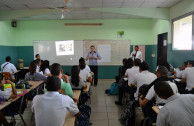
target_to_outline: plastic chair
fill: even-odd
[[[11,74],[9,73],[11,72],[2,72],[1,74],[4,76],[5,80],[9,80],[13,82],[15,82],[15,79],[13,79]]]

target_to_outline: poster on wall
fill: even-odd
[[[72,40],[68,40],[66,41],[55,41],[56,50],[56,54],[57,56],[68,55],[74,55],[74,41]]]

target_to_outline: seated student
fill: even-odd
[[[138,100],[139,88],[144,84],[149,84],[151,83],[157,78],[156,75],[148,71],[149,67],[149,66],[144,60],[140,65],[140,70],[139,68],[140,73],[136,74],[133,78],[133,80],[130,86],[132,87],[133,86],[136,84],[137,84],[137,89],[135,94],[134,95],[135,99]]]
[[[139,104],[142,108],[143,106],[144,114],[149,117],[150,121],[151,120],[153,116],[152,115],[153,113],[149,110],[152,110],[152,105],[154,104],[148,104],[151,100],[155,99],[155,101],[156,105],[163,104],[167,103],[166,102],[166,100],[159,98],[156,94],[154,89],[154,85],[159,82],[162,81],[164,81],[168,83],[173,90],[174,93],[178,93],[178,90],[176,84],[169,81],[168,74],[168,69],[166,67],[162,66],[160,66],[157,71],[156,73],[157,77],[157,79],[156,79],[150,84],[149,85],[147,88],[149,89],[146,95],[145,96],[141,95],[139,98]]]
[[[50,61],[47,60],[43,61],[43,62],[40,67],[40,73],[46,77],[47,77],[51,75],[50,72],[49,68],[50,70],[49,66],[49,62]]]
[[[130,87],[130,83],[131,84],[133,80],[133,76],[141,72],[139,72],[139,67],[141,63],[141,60],[139,59],[135,59],[133,63],[133,67],[126,70],[125,77],[129,78],[128,79],[128,84]]]
[[[47,80],[46,85],[47,91],[45,94],[41,95],[36,95],[33,100],[32,105],[32,112],[34,112],[35,116],[35,120],[36,126],[62,126],[64,125],[66,116],[68,112],[70,112],[76,116],[79,116],[80,114],[79,110],[74,102],[69,96],[60,94],[59,94],[58,90],[59,92],[61,85],[61,81],[58,77],[52,76],[50,77],[48,77]]]
[[[37,74],[36,69],[37,68],[35,62],[33,62],[35,61],[31,62],[29,67],[29,71],[27,74],[26,72],[25,79],[23,80],[28,81],[38,81],[42,80],[46,82],[46,80],[47,78],[39,73],[39,71]]]
[[[40,60],[40,55],[38,54],[35,55],[36,60]]]
[[[105,92],[106,94],[113,95],[118,95],[119,93],[119,85],[118,87],[119,81],[119,76],[116,76],[115,78],[116,82],[112,83],[110,89],[106,89]]]
[[[5,80],[2,74],[0,72],[0,87],[3,87],[5,83],[6,84],[11,84],[12,92],[6,91],[1,91],[0,89],[0,98],[5,99],[3,100],[7,100],[11,98],[16,98],[17,96],[17,94],[15,86],[12,84],[14,83],[9,80]]]
[[[11,57],[9,56],[7,56],[5,60],[7,61],[1,65],[1,71],[4,72],[10,72],[8,73],[12,74],[12,79],[16,79],[15,78],[14,74],[17,73],[17,70],[15,66],[13,66],[15,65],[11,63]]]
[[[155,83],[154,89],[156,93],[160,98],[164,99],[168,100],[167,101],[164,107],[160,109],[158,114],[157,119],[156,125],[159,126],[193,126],[194,122],[194,108],[193,110],[194,102],[194,95],[189,94],[185,95],[181,95],[177,93],[175,94],[172,89],[167,82],[160,82],[156,84]]]
[[[123,66],[120,66],[118,70],[118,75],[120,79],[122,76],[122,71],[127,61],[127,59],[125,57],[122,61]]]
[[[36,65],[36,72],[39,73],[40,73],[40,69],[41,63],[42,63],[40,59],[38,59],[34,61]]]
[[[182,81],[182,82],[186,82],[186,87],[184,93],[192,93],[192,92],[194,85],[194,75],[193,77],[194,73],[194,61],[188,61],[188,65],[184,72],[183,71],[182,78],[183,76]]]
[[[80,74],[80,70],[79,66],[72,66],[71,71],[71,76],[69,77],[69,81],[71,85],[72,89],[78,89],[87,88],[87,86],[85,82],[84,82],[82,78],[81,80]]]
[[[92,76],[91,75],[86,68],[85,59],[81,57],[79,60],[80,73],[80,77],[86,82],[89,81],[87,82],[92,82]]]
[[[177,68],[174,70],[174,74],[175,78],[182,78],[182,74],[186,68],[188,64],[187,60],[186,62],[183,63],[181,67]]]
[[[68,76],[67,75],[63,75],[63,70],[60,64],[56,63],[55,63],[51,65],[51,69],[50,69],[52,77],[53,76],[55,76],[59,78],[60,80],[61,78],[61,88],[65,93],[65,95],[67,95],[71,97],[72,99],[73,97],[73,92],[71,86],[69,82]],[[62,78],[64,78],[64,82],[63,79]]]

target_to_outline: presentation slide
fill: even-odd
[[[56,54],[57,56],[68,55],[74,55],[74,40],[69,40],[65,41],[55,41],[56,50]]]

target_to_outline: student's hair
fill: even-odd
[[[36,54],[35,57],[37,58],[39,55],[40,54]]]
[[[35,60],[34,61],[36,65],[42,61],[39,59],[37,59]]]
[[[140,66],[141,62],[141,60],[139,59],[135,59],[134,62],[135,66]]]
[[[159,82],[154,85],[154,89],[157,95],[160,96],[167,98],[168,98],[174,94],[172,89],[168,83],[164,81],[161,81]]]
[[[85,60],[82,56],[79,60],[79,66],[82,71],[86,66]]]
[[[137,46],[136,44],[135,47],[139,48],[138,44]]]
[[[54,76],[50,76],[52,77],[48,77],[46,83],[46,87],[47,91],[58,91],[59,90],[61,85],[61,81],[58,77]]]
[[[149,66],[144,60],[140,65],[141,70],[144,71],[149,69]]]
[[[116,83],[118,83],[120,79],[120,77],[119,76],[115,76]]]
[[[50,61],[47,60],[43,61],[43,62],[40,67],[40,71],[43,71],[44,74],[46,68],[50,69],[49,68],[49,62]]]
[[[95,49],[95,46],[93,45],[89,48],[94,47]]]
[[[194,61],[190,60],[189,59],[188,64],[192,64],[190,65],[194,66]]]
[[[29,69],[30,75],[33,75],[36,71],[36,63],[34,61],[30,63]]]
[[[127,59],[126,65],[127,69],[134,67],[133,66],[133,61],[130,57],[129,59]]]
[[[188,61],[186,61],[183,63],[186,67],[188,65]]]
[[[76,87],[80,86],[79,85],[79,80],[80,80],[79,76],[80,70],[79,66],[75,65],[76,66],[72,66],[71,71],[71,83]]]
[[[164,66],[160,66],[157,71],[160,75],[161,76],[167,76],[168,74],[168,69]]]
[[[9,56],[8,56],[5,58],[6,62],[7,62],[11,61],[11,57]]]
[[[3,79],[4,78],[3,74],[0,73],[0,84]]]
[[[159,59],[158,64],[160,66],[165,66],[168,70],[169,72],[170,70],[170,66],[167,61],[162,60],[164,59]]]
[[[55,63],[51,65],[50,71],[53,76],[59,76],[60,73],[62,69],[61,65],[57,63]]]
[[[126,64],[127,60],[127,58],[124,58],[122,61],[124,65]]]

